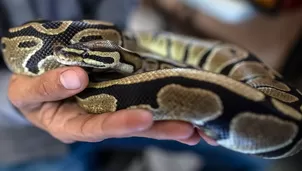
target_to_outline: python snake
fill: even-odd
[[[113,24],[105,22],[92,20],[83,20],[79,21],[30,21],[20,26],[9,29],[7,33],[2,39],[2,52],[6,63],[12,72],[32,76],[36,76],[52,69],[64,66],[82,66],[89,74],[90,82],[87,88],[75,96],[78,105],[90,113],[99,113],[112,112],[122,109],[138,108],[152,111],[155,120],[179,120],[189,122],[202,129],[220,145],[231,150],[246,154],[272,159],[282,158],[294,155],[302,148],[302,133],[300,125],[302,117],[301,94],[298,90],[285,82],[280,74],[273,70],[252,54],[236,45],[214,40],[203,40],[166,32],[123,32]]]

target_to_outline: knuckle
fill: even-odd
[[[89,124],[90,122],[89,121],[94,117],[92,116],[87,116],[84,120],[84,117],[81,123],[80,121],[79,128],[79,135],[80,137],[90,139],[90,137],[93,135],[90,135],[89,130],[90,124]]]
[[[48,85],[51,85],[47,82],[43,80],[39,81],[39,82],[37,86],[36,92],[41,96],[43,97],[51,95],[50,94],[51,90],[51,86]]]
[[[40,117],[41,115],[40,120],[40,121],[45,128],[48,129],[53,129],[52,126],[52,125],[54,118],[54,113],[50,112],[46,112],[40,111],[41,112]],[[53,130],[56,131],[58,130]]]
[[[62,103],[56,104],[58,103],[45,103],[41,106],[38,117],[40,121],[44,127],[48,129],[53,131],[54,132],[61,132],[61,127],[59,127],[57,123],[55,121],[58,116],[60,108],[62,107]]]

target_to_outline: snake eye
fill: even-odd
[[[88,58],[89,56],[88,52],[86,50],[82,55],[83,58]]]

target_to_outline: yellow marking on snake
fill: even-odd
[[[84,53],[84,50],[74,49],[68,48],[64,48],[65,53],[66,52],[69,52],[76,53],[80,55],[80,54]]]
[[[234,45],[224,44],[220,45],[216,45],[218,46],[214,47],[207,59],[205,64],[202,67],[202,69],[213,72],[218,73],[222,71],[222,69],[231,64],[239,61],[248,57],[249,54],[243,49],[240,48]]]
[[[98,51],[88,51],[88,54],[91,55],[97,56],[101,57],[106,58],[106,57],[114,59],[114,61],[118,61],[120,59],[120,55],[119,52],[115,52],[105,51],[104,52]]]
[[[3,53],[5,62],[10,64],[9,67],[11,70],[17,73],[27,73],[31,75],[33,75],[32,74],[28,72],[26,65],[28,60],[39,50],[42,48],[43,44],[43,40],[39,38],[32,36],[17,36],[19,37],[9,38],[11,39],[4,37],[2,39],[2,44],[5,44],[6,48],[2,50]],[[30,47],[26,47],[22,48],[18,45],[23,42],[27,42],[28,41],[35,42],[35,46]]]
[[[179,85],[175,84],[171,84],[164,87],[158,92],[157,97],[157,101],[160,106],[158,110],[162,113],[165,113],[165,115],[161,115],[162,119],[166,117],[171,117],[171,119],[183,118],[185,121],[189,121],[197,125],[202,125],[206,122],[218,118],[222,114],[223,110],[223,105],[221,100],[218,95],[208,90],[197,88],[189,88]],[[186,104],[182,103],[186,101]]]
[[[78,103],[80,106],[81,107],[88,112],[93,114],[96,113],[101,113],[112,112],[116,111],[117,106],[117,102],[118,100],[113,96],[106,94],[100,94],[98,95],[90,96],[90,97],[83,99],[76,97],[76,98],[79,103]]]
[[[125,78],[110,81],[106,81],[99,83],[92,83],[87,87],[103,88],[115,85],[127,85],[159,79],[163,78],[176,76],[189,78],[195,80],[204,81],[218,85],[223,87],[248,99],[255,101],[260,101],[264,100],[265,96],[263,93],[249,86],[233,80],[225,76],[207,72],[191,69],[182,69],[176,68],[178,69],[171,69],[154,71],[135,75],[132,75]]]
[[[101,25],[114,26],[114,24],[109,22],[97,20],[82,20],[83,22],[94,25]]]
[[[168,42],[166,38],[164,37],[158,36],[160,37],[155,37],[151,34],[146,33],[142,33],[138,35],[137,39],[139,46],[140,46],[145,49],[156,53],[161,56],[165,58],[168,57]]]
[[[266,77],[258,77],[247,81],[246,83],[252,86],[253,87],[258,88],[256,87],[266,86],[270,87],[284,91],[290,91],[291,89],[285,84],[279,81],[271,79],[272,78]]]
[[[186,49],[186,45],[183,42],[176,40],[171,39],[171,43],[170,54],[172,59],[177,61],[180,62],[184,62],[185,53]],[[168,41],[167,39],[166,41]]]
[[[299,98],[291,94],[275,89],[271,87],[261,87],[257,88],[257,89],[266,94],[269,96],[270,96],[283,102],[290,103],[291,103],[295,102],[299,100]]]
[[[43,74],[44,72],[49,71],[56,68],[63,66],[65,66],[57,61],[56,60],[57,58],[53,55],[49,55],[51,56],[46,56],[45,58],[40,61],[39,61],[38,65],[39,71],[37,75]]]
[[[298,132],[298,128],[296,124],[283,120],[271,115],[267,115],[254,113],[250,112],[244,112],[240,113],[233,118],[230,124],[229,138],[217,141],[217,143],[225,147],[230,148],[236,151],[243,153],[255,154],[268,152],[276,150],[286,146],[293,142],[293,138],[294,139]]]
[[[122,36],[117,30],[111,29],[104,29],[106,30],[99,29],[95,29],[91,28],[89,29],[85,29],[81,31],[74,35],[72,39],[71,38],[71,43],[76,43],[80,42],[80,41],[83,37],[94,36],[100,36],[104,39],[102,40],[110,40],[114,42],[118,45],[121,45],[122,43],[121,38],[122,40]]]
[[[71,21],[68,21],[64,22],[59,22],[62,24],[57,28],[53,28],[55,29],[49,28],[47,28],[43,27],[43,25],[39,23],[33,23],[31,26],[38,31],[44,34],[51,35],[57,35],[66,31],[66,30],[70,25],[73,22]]]
[[[202,59],[207,51],[208,48],[201,46],[193,45],[188,49],[188,53],[187,60],[185,62],[190,65],[195,66],[199,66],[199,63]]]
[[[145,109],[150,110],[154,115],[154,120],[176,120],[180,118],[184,121],[188,121],[199,126],[204,124],[206,122],[217,118],[222,115],[223,109],[223,105],[221,100],[218,95],[208,90],[197,88],[189,88],[179,85],[175,84],[172,84],[162,87],[157,94],[157,102],[159,107],[155,109],[149,105],[145,104],[134,106],[128,108]]]
[[[245,61],[237,64],[232,68],[229,74],[229,76],[237,80],[244,80],[249,79],[255,77],[263,76],[264,77],[269,77],[273,79],[275,78],[273,74],[269,73],[266,69],[264,65],[258,62],[249,61]]]
[[[300,121],[302,118],[302,114],[293,108],[275,99],[273,99],[271,100],[273,105],[279,110],[286,115],[291,117],[292,118]]]

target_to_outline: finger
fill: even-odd
[[[184,144],[190,145],[192,146],[198,144],[200,142],[201,138],[198,132],[196,130],[193,135],[187,139],[177,140],[178,141]]]
[[[151,128],[151,129],[132,135],[134,136],[143,137],[156,139],[165,140],[173,140],[186,139],[190,137],[191,137],[194,132],[194,127],[190,124],[185,122],[179,121],[159,121],[155,122]]]
[[[143,131],[150,128],[152,126],[153,122],[152,114],[144,110],[121,110],[113,113],[97,114],[84,114],[78,115],[67,120],[64,124],[64,132],[73,136],[76,140],[81,141],[87,141],[94,142],[103,140],[109,138],[114,138],[123,137],[139,132]]]
[[[83,90],[87,86],[88,82],[88,77],[86,72],[82,69],[78,67],[65,67],[49,71],[39,76],[35,77],[31,77],[20,75],[14,75],[11,80],[8,94],[10,99],[14,105],[20,108],[33,104],[44,102],[61,100],[69,97]]]
[[[205,134],[202,130],[198,130],[198,132],[202,139],[208,143],[210,145],[214,146],[218,146],[218,143],[214,140]]]

